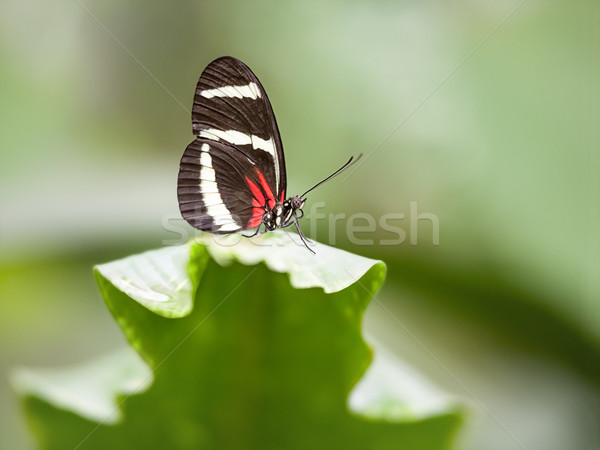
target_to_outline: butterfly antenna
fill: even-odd
[[[353,156],[339,169],[323,180],[318,183],[303,194],[299,197],[304,198],[306,194],[313,190],[324,183],[330,180],[341,173],[345,170],[353,165],[360,160],[363,155],[361,152],[355,160]]]

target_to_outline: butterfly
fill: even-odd
[[[263,87],[253,72],[243,62],[226,55],[211,62],[202,73],[196,86],[192,112],[192,129],[197,138],[187,146],[181,159],[177,189],[180,212],[185,220],[195,228],[218,234],[226,234],[250,230],[255,230],[249,237],[257,235],[263,225],[269,231],[294,224],[303,243],[312,252],[298,224],[304,213],[302,209],[306,201],[306,194],[337,175],[358,161],[362,155],[352,158],[338,170],[302,194],[286,198],[286,169],[282,142],[271,104]]]

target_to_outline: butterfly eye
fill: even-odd
[[[303,206],[305,202],[306,201],[302,199],[298,196],[294,196],[296,197],[293,197],[292,202],[293,209],[301,209]]]

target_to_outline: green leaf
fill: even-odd
[[[127,347],[113,353],[81,365],[68,368],[27,369],[23,368],[15,370],[12,376],[14,385],[18,390],[62,409],[71,411],[89,420],[111,424],[119,423],[123,418],[116,397],[145,391],[153,382],[152,372],[131,349]]]
[[[135,363],[108,359],[91,366],[99,370],[82,372],[87,389],[77,388],[67,393],[74,371],[66,371],[47,391],[44,373],[17,376],[17,384],[25,398],[26,411],[44,449],[162,448],[167,449],[298,449],[314,448],[385,449],[394,448],[447,449],[460,422],[460,413],[454,402],[381,350],[362,381],[372,355],[361,334],[361,317],[374,292],[381,286],[385,273],[384,264],[315,243],[315,256],[284,232],[236,243],[233,236],[218,242],[208,234],[185,246],[164,248],[96,267],[96,276],[105,302],[134,348],[150,368],[146,377]],[[102,374],[112,372],[131,375],[129,382],[117,375],[112,378]]]

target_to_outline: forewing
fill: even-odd
[[[201,138],[223,143],[236,148],[255,164],[264,175],[268,183],[274,191],[274,195],[279,199],[286,190],[286,170],[281,140],[273,111],[265,91],[254,73],[243,62],[231,57],[222,57],[209,64],[200,77],[196,89],[192,114],[193,132]]]

